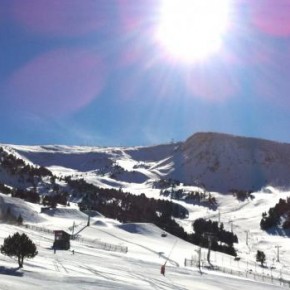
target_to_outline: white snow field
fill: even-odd
[[[179,203],[188,210],[188,218],[175,220],[189,233],[193,232],[192,223],[198,218],[202,218],[222,222],[226,230],[232,231],[237,235],[239,243],[234,245],[237,251],[239,259],[216,252],[211,252],[211,262],[214,266],[214,270],[208,270],[207,249],[201,249],[201,271],[197,268],[199,247],[181,240],[169,234],[162,238],[163,230],[152,224],[122,224],[117,221],[106,218],[96,212],[92,215],[90,226],[86,228],[88,216],[79,211],[76,203],[82,199],[78,196],[70,200],[71,207],[58,207],[45,214],[40,212],[40,205],[31,204],[0,193],[0,218],[9,205],[14,216],[22,215],[26,228],[1,223],[0,245],[6,237],[18,231],[27,233],[37,245],[39,253],[34,259],[24,261],[24,269],[17,269],[17,261],[0,254],[0,289],[172,289],[281,289],[290,288],[290,232],[286,232],[280,227],[275,232],[267,232],[260,229],[261,214],[266,212],[282,198],[290,197],[289,185],[290,159],[289,160],[290,145],[251,138],[243,138],[219,134],[204,133],[194,135],[184,142],[149,147],[113,148],[70,146],[32,146],[4,145],[3,149],[30,164],[48,167],[56,177],[71,176],[75,179],[82,178],[86,181],[99,187],[120,189],[138,195],[143,193],[149,198],[170,200],[170,197],[160,196],[160,188],[155,188],[155,182],[161,179],[172,178],[184,182],[174,188],[188,192],[203,191],[203,183],[217,202],[217,209],[213,210],[202,204],[187,203],[183,200],[172,200],[172,202]],[[65,230],[71,234],[74,222],[77,239],[71,241],[71,250],[52,252],[53,230]],[[263,187],[252,194],[254,198],[240,201],[231,194],[221,194],[231,188],[247,189]],[[9,175],[4,169],[1,173],[2,183],[15,188],[19,185],[18,177]],[[262,267],[256,261],[257,250],[263,251],[266,256],[266,266]],[[44,179],[38,188],[39,194],[47,194],[48,179]],[[165,276],[161,275],[160,268],[166,262]],[[65,188],[66,184],[59,179],[55,182],[61,187]]]
[[[110,186],[128,187],[133,183],[140,186],[145,182],[149,182],[161,178],[173,178],[183,183],[193,185],[197,181],[202,184],[210,191],[227,192],[232,189],[247,190],[257,190],[268,185],[274,185],[278,187],[290,187],[289,173],[290,169],[290,144],[252,138],[241,137],[218,133],[196,133],[183,142],[146,147],[102,147],[68,146],[33,146],[7,145],[11,152],[35,164],[49,167],[54,173],[58,170],[64,174],[71,174],[79,172],[89,173],[96,182],[103,182]],[[109,172],[114,173],[114,177],[110,176]]]
[[[22,214],[26,225],[21,227],[1,223],[0,244],[3,244],[4,238],[16,232],[25,233],[36,243],[39,254],[33,259],[25,259],[23,269],[19,269],[16,260],[0,254],[0,289],[124,289],[204,289],[223,290],[246,289],[275,289],[290,288],[290,267],[290,246],[289,239],[281,236],[271,236],[259,230],[258,224],[260,213],[281,197],[290,193],[275,192],[274,194],[256,193],[256,198],[251,202],[238,203],[229,196],[220,198],[221,219],[225,221],[230,218],[235,218],[234,229],[239,238],[240,242],[237,246],[241,260],[236,262],[233,257],[221,253],[211,252],[212,263],[218,270],[208,270],[206,259],[207,250],[202,248],[202,262],[203,266],[200,273],[196,265],[198,247],[183,241],[169,234],[165,237],[161,237],[162,230],[152,224],[139,223],[123,224],[100,215],[91,218],[90,227],[85,227],[87,223],[87,216],[79,212],[75,206],[58,208],[49,214],[40,213],[40,206],[0,194],[0,209],[4,210],[7,205],[14,211]],[[82,229],[76,240],[71,241],[71,249],[67,251],[57,250],[55,254],[52,248],[54,237],[51,231],[60,229],[71,232],[73,223],[76,225],[75,232]],[[264,250],[267,257],[267,266],[262,269],[255,261],[255,254],[257,249]],[[199,215],[217,217],[217,213],[200,209],[200,211],[192,210],[188,222],[196,216],[195,211]],[[184,259],[195,259],[193,267],[184,267]],[[275,262],[276,252],[275,245],[280,245],[280,262]],[[167,260],[165,276],[161,275],[160,268]],[[249,231],[248,247],[245,242],[245,229]],[[128,248],[128,253],[119,250]],[[284,283],[278,279],[283,278]],[[230,225],[225,222],[226,227]]]

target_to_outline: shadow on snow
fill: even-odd
[[[19,277],[23,276],[23,272],[18,272],[19,268],[20,269],[19,267],[15,268],[9,268],[2,266],[0,266],[0,274],[4,275],[19,276]]]

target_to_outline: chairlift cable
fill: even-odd
[[[168,257],[164,265],[166,265],[166,264],[169,260],[170,257],[172,253],[174,248],[175,248],[176,245],[178,240],[176,238],[175,242],[172,247],[170,252],[169,253]]]

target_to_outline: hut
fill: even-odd
[[[49,212],[51,208],[49,207],[41,207],[41,213],[48,213]]]
[[[70,239],[71,235],[66,232],[62,230],[54,230],[55,238],[53,245],[54,250],[55,249],[68,250],[70,247]]]

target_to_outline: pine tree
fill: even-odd
[[[26,234],[24,234],[20,235],[17,231],[11,238],[10,234],[7,238],[4,239],[4,243],[1,247],[0,249],[1,253],[10,257],[17,257],[19,266],[21,269],[23,266],[23,262],[24,258],[32,258],[36,256],[38,254],[36,246],[29,238]]]
[[[256,259],[257,262],[260,262],[262,267],[264,266],[264,262],[266,261],[266,257],[264,252],[262,251],[257,250]]]

